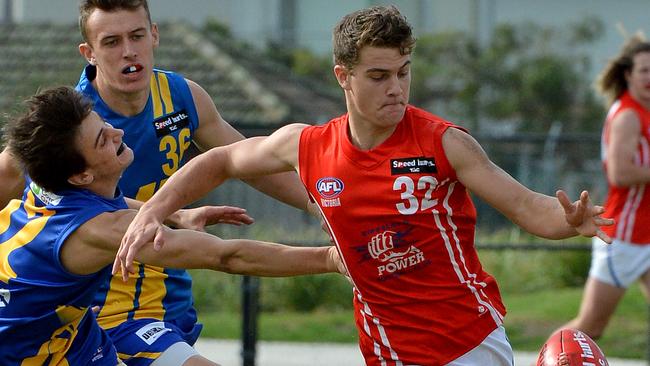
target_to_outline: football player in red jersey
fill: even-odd
[[[629,39],[620,52],[603,70],[598,82],[599,89],[611,105],[603,128],[602,141],[602,160],[609,187],[605,207],[605,215],[616,220],[616,225],[602,228],[613,240],[613,245],[607,245],[595,237],[593,241],[591,266],[578,316],[562,327],[577,328],[596,340],[600,337],[629,285],[639,280],[647,298],[650,294],[650,202],[650,43],[637,35]]]
[[[529,190],[491,162],[477,142],[463,129],[428,112],[408,104],[411,78],[411,53],[416,43],[410,25],[394,6],[376,6],[347,14],[334,28],[334,73],[345,95],[348,113],[321,126],[287,125],[267,137],[256,137],[221,148],[212,149],[180,170],[140,211],[124,238],[113,270],[129,268],[135,252],[151,239],[157,247],[164,244],[165,234],[161,229],[161,221],[169,212],[200,197],[229,177],[255,176],[296,169],[318,208],[347,268],[354,290],[355,315],[361,351],[368,365],[513,365],[513,354],[503,326],[505,311],[495,279],[483,270],[474,246],[475,210],[467,191],[472,192],[499,210],[515,223],[531,233],[546,238],[559,239],[577,235],[598,236],[605,241],[611,240],[598,227],[612,224],[612,220],[601,218],[602,208],[591,203],[587,192],[582,192],[578,201],[572,203],[564,192],[558,191],[556,198]]]

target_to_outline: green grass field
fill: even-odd
[[[581,288],[539,290],[528,293],[512,293],[504,292],[503,297],[507,307],[506,328],[513,347],[517,350],[537,351],[543,342],[554,329],[568,320],[577,312],[582,292]],[[322,308],[308,313],[292,312],[262,312],[259,319],[259,340],[266,340],[306,342],[356,342],[356,332],[353,322],[353,315],[351,309],[339,309],[334,312]],[[648,309],[637,285],[633,286],[628,292],[621,303],[604,336],[598,343],[608,357],[618,357],[643,359],[646,355],[646,344],[648,333]],[[202,311],[199,315],[205,327],[201,337],[235,339],[241,336],[241,320],[239,312],[228,311],[212,312]]]

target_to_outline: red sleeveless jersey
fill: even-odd
[[[615,219],[615,225],[601,227],[603,231],[614,238],[636,244],[650,244],[650,228],[647,224],[650,220],[650,191],[647,183],[630,186],[615,186],[608,182],[608,190],[603,217]],[[650,168],[650,111],[646,109],[631,96],[628,91],[610,107],[603,130],[601,142],[601,156],[606,174],[607,168],[607,159],[606,154],[611,126],[615,117],[624,110],[631,109],[636,112],[641,124],[641,134],[634,160],[636,165]]]
[[[370,151],[361,151],[350,143],[348,136],[348,115],[339,117],[322,126],[307,127],[301,134],[299,149],[299,168],[300,176],[311,197],[319,206],[354,284],[355,321],[359,332],[360,348],[368,365],[444,365],[474,348],[502,322],[505,311],[495,279],[482,270],[474,245],[475,208],[464,186],[458,180],[442,148],[442,135],[447,128],[456,126],[425,111],[408,105],[404,118],[385,142]]]

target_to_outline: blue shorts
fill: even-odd
[[[121,360],[130,366],[148,366],[154,361],[165,351],[174,344],[180,342],[184,342],[190,345],[194,344],[198,338],[202,329],[203,325],[195,322],[195,318],[188,317],[180,320],[168,321],[161,321],[157,319],[141,319],[128,321],[106,331],[111,338]]]

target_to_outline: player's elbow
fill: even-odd
[[[246,262],[237,251],[229,251],[220,253],[214,256],[212,260],[212,269],[221,272],[232,274],[248,274],[249,270]]]

